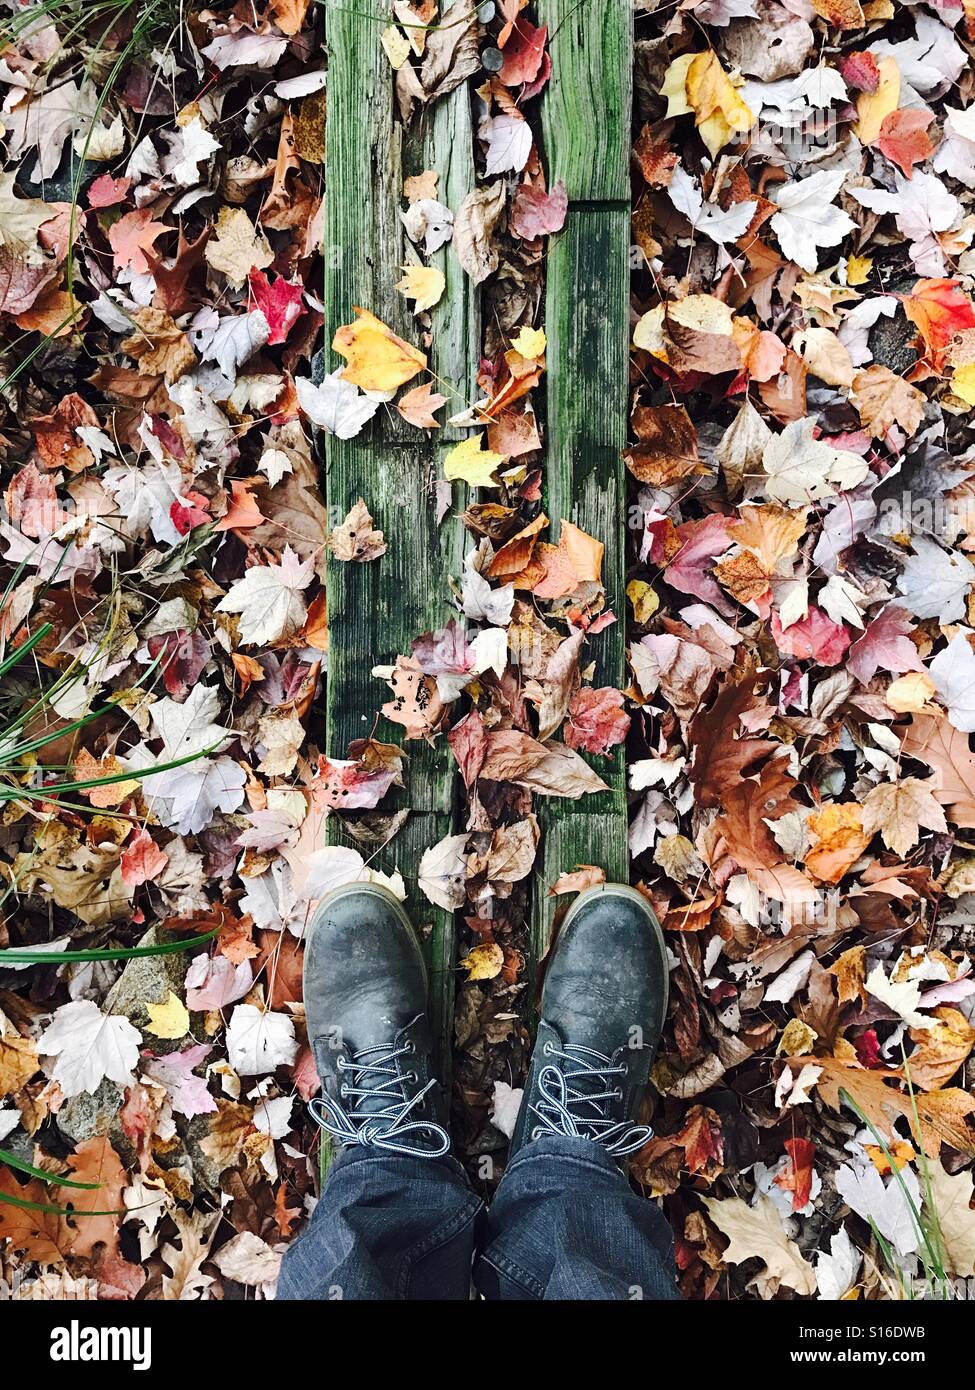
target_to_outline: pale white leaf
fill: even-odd
[[[816,1263],[817,1298],[822,1301],[839,1301],[853,1286],[858,1276],[862,1260],[861,1254],[853,1244],[845,1228],[841,1227],[839,1231],[830,1237],[830,1251],[820,1251]]]
[[[211,1257],[211,1261],[225,1277],[245,1286],[259,1288],[267,1299],[272,1297],[276,1286],[282,1256],[253,1232],[245,1230],[234,1236]]]
[[[872,970],[865,980],[866,990],[900,1017],[908,1026],[918,1029],[929,1029],[936,1026],[938,1020],[917,1012],[921,994],[919,982],[915,979],[894,981],[885,974],[882,966],[878,964]]]
[[[317,385],[308,378],[294,378],[300,408],[312,423],[324,429],[327,433],[342,439],[349,439],[359,434],[364,425],[374,416],[382,402],[361,392],[355,384],[342,379],[341,374],[343,368],[339,368]]]
[[[150,708],[150,716],[156,735],[164,741],[159,761],[170,762],[209,750],[222,748],[230,732],[216,722],[221,713],[220,695],[215,688],[199,684],[192,687],[185,701],[179,702],[169,697],[158,700]]]
[[[784,254],[811,273],[818,268],[818,248],[836,246],[856,225],[849,216],[832,204],[846,177],[847,170],[819,170],[801,181],[777,185],[770,189],[770,197],[780,208],[770,222]]]
[[[466,897],[467,861],[466,848],[468,834],[459,834],[446,837],[423,852],[418,869],[418,887],[431,902],[449,911],[454,911],[462,906]]]
[[[267,1074],[282,1065],[290,1066],[296,1058],[298,1048],[293,1021],[288,1015],[277,1012],[265,1012],[251,1004],[238,1004],[235,1008],[226,1033],[226,1043],[230,1065],[241,1075],[252,1076]]]
[[[872,1221],[901,1257],[905,1257],[917,1251],[920,1239],[917,1217],[921,1204],[920,1191],[917,1178],[910,1166],[901,1167],[899,1177],[891,1176],[886,1184],[875,1167],[869,1163],[861,1167],[844,1164],[836,1171],[835,1180],[837,1192],[854,1212],[868,1222]]]
[[[513,1136],[524,1094],[523,1088],[514,1088],[501,1080],[494,1083],[491,1107],[491,1122],[510,1141]]]
[[[301,593],[311,583],[314,576],[314,560],[301,562],[290,546],[286,546],[277,565],[255,565],[248,569],[241,580],[237,581],[217,606],[217,611],[240,613],[240,633],[242,642],[252,645],[278,641],[293,635],[302,627],[308,610]]]
[[[856,486],[868,476],[869,466],[865,459],[851,452],[837,449],[822,440],[814,439],[815,419],[808,417],[790,423],[780,434],[770,437],[763,450],[763,464],[768,477],[765,490],[769,496],[790,506],[802,506]]]
[[[481,120],[478,132],[479,138],[487,144],[485,171],[486,178],[504,172],[519,172],[524,169],[531,151],[533,140],[531,128],[525,118],[519,114],[502,114]]]
[[[67,1098],[84,1092],[93,1093],[106,1078],[122,1086],[132,1085],[142,1036],[124,1015],[105,1015],[92,1000],[80,1000],[60,1006],[38,1041],[39,1054],[55,1058],[52,1075]]]
[[[220,34],[201,50],[203,56],[209,58],[220,71],[236,66],[252,66],[262,69],[274,67],[285,52],[289,41],[287,37],[272,30],[261,35],[246,29]]]
[[[938,618],[941,623],[955,622],[964,618],[967,595],[975,578],[975,566],[959,551],[947,552],[933,540],[921,535],[914,535],[911,542],[915,554],[905,557],[898,585],[905,606],[917,618]]]
[[[956,729],[966,733],[975,732],[975,655],[965,633],[958,633],[947,647],[936,656],[929,666],[928,671],[940,699],[947,709],[949,721]]]

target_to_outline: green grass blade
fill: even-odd
[[[51,784],[47,786],[35,788],[11,788],[0,785],[0,804],[5,801],[32,800],[46,800],[62,792],[75,791],[130,781],[140,781],[146,777],[178,768],[210,756],[220,745],[214,745],[210,748],[187,755],[183,758],[145,768],[126,769],[119,773],[107,775],[105,777]],[[7,767],[0,770],[3,775],[10,775],[17,770]]]
[[[38,1168],[18,1158],[8,1151],[0,1148],[0,1161],[10,1167],[50,1184],[70,1188],[94,1190],[103,1187],[103,1183],[87,1183],[69,1179]]]
[[[35,633],[0,662],[0,678],[4,675],[26,655],[30,653],[53,629],[53,624],[45,623]]]
[[[114,960],[167,955],[186,951],[208,944],[219,932],[220,928],[215,928],[209,932],[172,943],[162,943],[146,947],[94,949],[86,950],[42,951],[25,948],[11,948],[0,950],[0,970],[7,964],[62,963],[70,962]]]
[[[890,1149],[883,1137],[850,1094],[845,1088],[840,1088],[839,1096],[869,1129],[886,1157],[892,1174],[900,1189],[903,1198],[909,1210],[922,1247],[919,1255],[929,1282],[932,1278],[932,1270],[939,1279],[944,1279],[944,1271],[940,1266],[937,1250],[933,1247],[920,1210],[914,1200],[895,1161]],[[917,1132],[920,1133],[919,1119]]]
[[[121,1215],[126,1217],[130,1214],[129,1209],[83,1210],[79,1211],[69,1207],[63,1207],[53,1204],[34,1202],[0,1192],[0,1203],[11,1205],[23,1209],[78,1218],[94,1216]]]

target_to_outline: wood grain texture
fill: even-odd
[[[481,343],[480,294],[461,266],[450,242],[427,261],[445,274],[447,288],[441,301],[432,311],[430,366],[438,379],[435,388],[449,398],[439,415],[443,420],[463,410],[477,398],[476,375]],[[439,173],[438,199],[455,212],[475,186],[474,139],[469,91],[465,84],[447,98],[436,102],[425,124],[418,171],[429,168]],[[446,444],[467,437],[470,431],[445,424],[437,438]],[[459,515],[466,504],[466,493],[455,485],[454,504]],[[407,155],[411,163],[412,146]]]
[[[546,508],[556,534],[561,519],[569,519],[605,544],[603,580],[617,623],[591,639],[585,657],[595,661],[594,686],[625,684],[625,625],[626,485],[621,453],[626,440],[628,357],[629,156],[632,56],[632,14],[628,0],[539,0],[540,21],[550,25],[553,77],[541,107],[549,186],[561,177],[571,200],[564,230],[552,239],[546,270],[545,323],[548,338]],[[610,881],[628,880],[627,818],[624,752],[618,746],[609,757],[588,758],[611,790],[573,802],[540,797],[539,820],[544,834],[533,887],[532,955],[536,964],[548,950],[558,901],[546,892],[561,873],[583,863],[603,867]]]
[[[559,179],[565,182],[570,202],[629,202],[629,152],[632,97],[632,9],[630,0],[537,0],[538,24],[548,26],[553,74],[542,104],[542,127],[550,186]]]
[[[327,561],[330,646],[326,701],[326,748],[331,757],[345,757],[349,741],[374,734],[384,741],[402,743],[401,729],[377,714],[391,693],[371,670],[409,652],[413,638],[443,625],[452,613],[447,577],[461,572],[464,530],[451,513],[438,528],[434,488],[441,450],[388,406],[355,440],[325,439],[327,501],[331,518],[341,518],[361,495],[387,541],[387,554],[368,565]],[[441,174],[439,197],[453,208],[473,185],[469,96],[464,86],[442,101],[421,132],[404,137],[395,109],[391,69],[378,41],[382,28],[363,13],[336,6],[326,16],[329,59],[325,213],[325,319],[329,341],[338,325],[352,321],[354,305],[368,308],[408,341],[422,347],[422,330],[394,285],[409,257],[400,215],[403,178],[433,167]],[[416,890],[417,865],[424,850],[452,830],[456,798],[452,761],[444,739],[432,747],[417,741],[407,743],[406,787],[387,796],[382,809],[410,808],[410,817],[395,838],[370,861],[375,868],[403,873],[409,892],[407,908],[423,934],[431,978],[431,1014],[443,1077],[447,1075],[452,1031],[454,950],[453,916],[431,906]],[[430,369],[467,403],[477,359],[476,296],[451,251],[445,250],[436,258],[448,279],[445,295],[433,314],[433,343],[428,352]],[[325,828],[329,843],[354,845],[339,817],[330,817]],[[327,351],[326,370],[342,365],[340,357]],[[461,408],[452,398],[445,412]]]

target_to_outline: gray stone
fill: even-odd
[[[109,162],[86,159],[82,161],[69,144],[57,170],[50,178],[36,181],[29,178],[22,171],[17,180],[17,188],[27,197],[50,202],[71,202],[76,194],[80,202],[93,179],[111,167]],[[33,160],[23,168],[33,167]]]
[[[220,1191],[220,1180],[222,1169],[200,1147],[201,1142],[210,1136],[211,1124],[216,1115],[200,1115],[190,1118],[178,1117],[178,1126],[185,1150],[192,1164],[195,1184],[215,1193]]]
[[[911,344],[911,340],[915,335],[915,331],[899,308],[893,317],[881,316],[869,335],[868,343],[874,362],[887,368],[899,375],[905,373],[918,359],[918,352]]]
[[[109,1135],[116,1123],[119,1112],[124,1102],[124,1090],[105,1077],[93,1094],[83,1092],[66,1100],[56,1116],[59,1129],[77,1143],[96,1137]]]
[[[165,1004],[171,991],[185,1001],[185,978],[188,967],[187,952],[177,952],[165,955],[137,957],[128,960],[105,1005],[108,1013],[125,1015],[141,1031],[145,1032],[150,1019],[147,1008],[148,1004]],[[179,1039],[162,1039],[148,1033],[144,1042],[154,1053],[163,1054],[179,1050],[199,1040],[189,1032]],[[179,934],[165,932],[157,928],[150,928],[139,941],[138,946],[150,946],[179,940]]]

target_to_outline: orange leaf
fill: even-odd
[[[875,142],[885,156],[901,170],[907,178],[911,178],[914,165],[927,159],[934,151],[935,147],[927,133],[927,129],[933,119],[933,112],[914,108],[895,110],[883,119],[879,135]]]
[[[437,420],[433,412],[446,403],[447,397],[434,391],[431,382],[426,382],[406,393],[397,403],[397,410],[407,422],[419,428],[431,429],[440,427],[441,422]]]
[[[27,1259],[49,1264],[60,1265],[64,1263],[61,1222],[57,1214],[41,1211],[33,1211],[0,1201],[0,1239],[9,1239],[11,1252],[22,1252]],[[32,1179],[21,1185],[11,1170],[0,1165],[0,1194],[42,1205],[53,1205],[49,1188],[39,1180]]]
[[[92,1216],[92,1212],[111,1212],[122,1207],[121,1193],[126,1182],[126,1174],[108,1137],[101,1136],[80,1142],[67,1160],[72,1180],[100,1184],[96,1188],[85,1190],[71,1190],[71,1204],[77,1217],[60,1217],[59,1247],[67,1254],[78,1256],[92,1255],[96,1244],[103,1243],[109,1252],[118,1249],[119,1216],[112,1214]]]
[[[73,473],[80,472],[94,463],[94,456],[88,446],[79,440],[75,432],[78,426],[98,426],[100,421],[93,408],[77,393],[71,392],[60,399],[54,411],[48,415],[35,417],[29,424],[34,434],[39,459],[46,469],[66,468]]]
[[[256,501],[251,494],[251,489],[255,484],[255,480],[232,479],[231,483],[232,497],[231,504],[227,512],[213,528],[217,532],[231,530],[237,531],[258,526],[267,520],[261,511]]]
[[[682,1128],[674,1137],[673,1142],[684,1149],[687,1169],[695,1175],[706,1170],[709,1176],[716,1176],[723,1168],[723,1139],[719,1114],[707,1107],[695,1104],[690,1110]]]
[[[871,1123],[889,1144],[898,1138],[891,1126],[898,1117],[906,1118],[916,1139],[920,1138],[928,1157],[938,1158],[942,1141],[966,1155],[975,1152],[975,1142],[965,1119],[975,1110],[975,1098],[956,1087],[925,1094],[916,1091],[913,1098],[898,1088],[887,1085],[888,1080],[903,1081],[901,1072],[884,1068],[862,1069],[856,1061],[837,1057],[817,1057],[814,1064],[822,1070],[817,1082],[818,1094],[834,1112],[841,1109],[841,1090],[846,1091]],[[915,1104],[921,1132],[919,1137],[914,1117]]]
[[[789,1163],[774,1179],[775,1186],[792,1193],[792,1211],[800,1211],[810,1201],[813,1173],[813,1161],[816,1145],[808,1139],[794,1138],[785,1141],[785,1148],[789,1158]]]
[[[124,214],[109,230],[109,241],[114,252],[115,268],[119,270],[130,268],[137,274],[148,274],[152,267],[147,255],[154,252],[154,241],[168,229],[164,223],[153,221],[151,209],[144,208]]]
[[[867,23],[859,0],[813,0],[813,9],[832,27],[843,30],[861,28]]]
[[[348,360],[341,376],[366,391],[392,392],[426,368],[427,359],[425,355],[393,333],[391,329],[368,310],[353,305],[357,320],[353,323],[341,326],[333,336],[332,347]]]
[[[941,372],[944,368],[947,348],[956,334],[975,325],[975,307],[963,290],[959,281],[952,279],[924,279],[917,281],[910,294],[897,296],[901,301],[905,314],[917,327],[924,342],[928,358],[936,371]]]
[[[157,878],[169,862],[169,857],[153,840],[148,831],[140,827],[123,851],[121,857],[121,872],[123,881],[132,886],[137,886]]]
[[[265,677],[265,670],[256,659],[244,654],[236,652],[231,654],[231,659],[241,683],[240,696],[245,695],[251,684],[255,681],[262,681]]]
[[[541,559],[544,566],[543,576],[532,588],[538,598],[559,598],[571,593],[585,582],[600,582],[604,545],[570,522],[562,520],[558,546],[540,544],[536,553]]]

